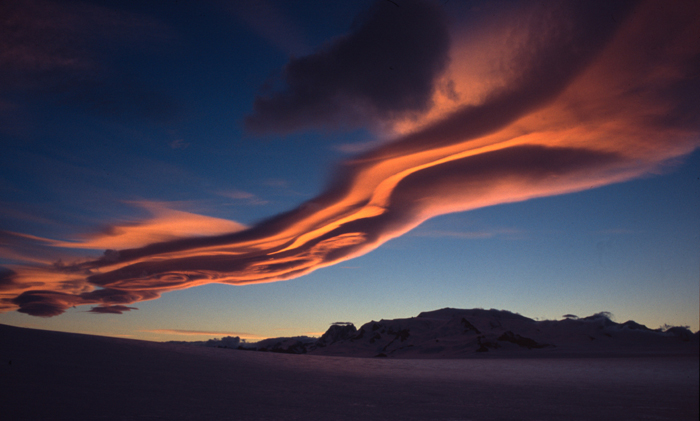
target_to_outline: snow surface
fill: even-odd
[[[200,420],[222,419],[245,420],[570,420],[697,420],[700,387],[698,352],[645,354],[622,357],[620,353],[528,358],[511,355],[503,359],[494,353],[488,358],[437,359],[353,358],[246,351],[141,341],[26,329],[0,325],[0,417],[4,420]]]

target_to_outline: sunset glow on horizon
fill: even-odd
[[[237,126],[223,136],[237,136],[239,146],[198,146],[193,134],[200,126],[180,117],[144,123],[136,116],[140,101],[115,99],[113,121],[85,116],[100,108],[80,92],[75,107],[62,97],[57,100],[56,110],[76,109],[75,130],[114,130],[124,137],[124,150],[97,138],[84,151],[65,140],[34,140],[30,122],[0,129],[13,155],[39,164],[38,156],[72,165],[48,182],[53,194],[80,197],[93,209],[80,230],[80,202],[57,201],[52,212],[29,210],[51,206],[51,199],[31,200],[33,186],[11,176],[16,164],[5,164],[0,232],[0,300],[1,322],[22,324],[17,313],[45,317],[58,316],[74,307],[92,304],[92,313],[121,314],[170,293],[211,284],[246,285],[292,280],[358,258],[440,216],[529,201],[600,188],[634,180],[652,180],[672,173],[700,147],[700,93],[698,83],[700,5],[693,2],[646,2],[494,3],[468,2],[457,6],[428,1],[363,3],[361,16],[345,34],[325,34],[307,54],[290,53],[272,90],[253,91],[235,98]],[[162,54],[177,54],[169,49],[193,35],[153,10],[117,10],[115,5],[96,3],[82,10],[45,1],[10,7],[15,30],[0,36],[2,72],[16,78],[0,90],[0,111],[8,120],[37,106],[17,98],[25,91],[40,98],[74,90],[50,79],[52,75],[76,74],[75,83],[94,84],[101,95],[112,96],[104,79],[116,77],[85,52],[103,42],[125,55],[115,42],[132,43],[123,25],[137,25],[142,38],[164,46]],[[664,311],[647,312],[656,290],[679,288],[695,299],[677,309],[692,319],[657,321],[690,324],[697,331],[700,214],[695,213],[699,181],[692,180],[693,188],[682,209],[670,209],[671,214],[687,215],[689,237],[677,244],[689,252],[680,276],[665,262],[660,278],[640,280],[650,295],[633,298],[637,304],[621,303],[622,313],[659,319]],[[48,16],[49,10],[68,16],[109,20],[113,33],[97,34],[81,51],[41,45],[18,34]],[[338,162],[323,190],[312,197],[289,190],[277,199],[269,192],[289,183],[275,180],[283,167],[299,173],[319,172],[290,154],[268,162],[264,154],[295,141],[298,133],[308,137],[309,159],[326,149],[320,162]],[[118,329],[113,331],[203,335],[218,332],[250,332],[239,336],[252,339],[270,337],[272,330],[241,319],[198,327],[184,319],[168,326]],[[272,0],[262,9],[241,7],[228,15],[241,33],[273,34],[255,15],[298,20]],[[120,167],[92,160],[104,152],[125,163],[133,156],[148,156],[155,167],[122,167],[130,180],[143,180],[144,186],[120,183],[116,189],[108,178],[123,178]],[[629,273],[616,266],[612,290],[630,288],[639,272],[625,263]],[[359,154],[340,156],[330,145],[348,141],[347,133],[358,137]],[[207,109],[197,103],[224,100],[201,93],[186,108],[192,122]],[[508,254],[509,245],[483,265],[495,268],[527,254]],[[261,163],[227,180],[220,169],[247,165],[259,155]],[[570,298],[581,308],[580,296],[561,294],[554,310],[543,304],[543,316],[558,311]],[[401,290],[423,282],[408,275],[406,286],[394,279],[372,281]],[[489,283],[464,273],[474,287],[473,304]],[[152,157],[158,141],[169,146],[167,154],[182,153],[180,158]],[[455,302],[428,296],[421,311]],[[262,59],[253,68],[268,74],[281,68]],[[258,297],[259,312],[281,306]],[[83,29],[44,26],[60,33],[80,34]],[[514,215],[511,227],[497,232],[525,232]],[[263,218],[246,216],[264,208],[277,209]],[[656,233],[657,228],[630,215],[631,221]],[[573,267],[580,263],[542,262],[542,266]],[[571,270],[570,288],[577,289],[580,275]],[[237,80],[230,92],[245,92],[243,80]],[[132,66],[151,62],[134,53]],[[322,330],[321,325],[295,327],[296,331]],[[427,244],[416,253],[441,253]],[[517,294],[503,302],[484,300],[506,308]],[[413,301],[404,310],[413,313],[422,303]],[[118,217],[120,209],[133,209],[139,213]],[[183,85],[171,95],[192,95]],[[338,6],[336,20],[352,6]],[[166,192],[166,177],[177,180]],[[582,206],[594,215],[595,202]],[[355,317],[376,317],[356,310]],[[668,287],[670,276],[681,286]],[[533,290],[552,288],[533,283]],[[289,301],[308,299],[294,294]],[[103,191],[102,203],[92,201]],[[148,97],[165,102],[161,94]],[[137,92],[161,89],[140,87]],[[88,100],[88,112],[79,108]],[[222,137],[213,132],[197,135]]]

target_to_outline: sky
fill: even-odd
[[[700,313],[700,64],[700,3],[678,2],[357,1],[152,2],[4,1],[0,7],[0,276],[0,324],[161,341],[237,336],[250,341],[277,336],[320,335],[332,323],[401,318],[444,307],[505,309],[542,320],[609,311],[619,323],[632,319],[647,326],[684,325],[697,332]]]

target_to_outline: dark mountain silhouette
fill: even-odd
[[[603,312],[582,318],[569,314],[561,320],[547,320],[539,321],[504,310],[463,309],[446,308],[438,310],[420,313],[416,318],[372,321],[357,329],[351,323],[333,324],[323,336],[316,340],[307,337],[295,338],[273,338],[253,344],[244,344],[245,349],[322,355],[365,357],[418,358],[465,358],[483,355],[520,356],[559,356],[579,354],[593,354],[682,353],[698,349],[698,336],[685,327],[676,327],[652,329],[631,320],[623,323],[613,322],[611,313]]]

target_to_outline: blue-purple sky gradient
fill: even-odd
[[[441,2],[387,1],[287,2],[283,1],[156,4],[118,1],[58,2],[2,2],[0,14],[5,20],[0,35],[0,297],[0,324],[161,340],[236,335],[246,338],[316,334],[333,322],[405,317],[441,307],[508,309],[538,319],[611,311],[619,322],[631,319],[654,328],[666,323],[698,329],[700,285],[700,83],[700,40],[689,35],[700,20],[700,6],[681,2],[660,11],[654,3]],[[381,182],[398,177],[390,189]]]

